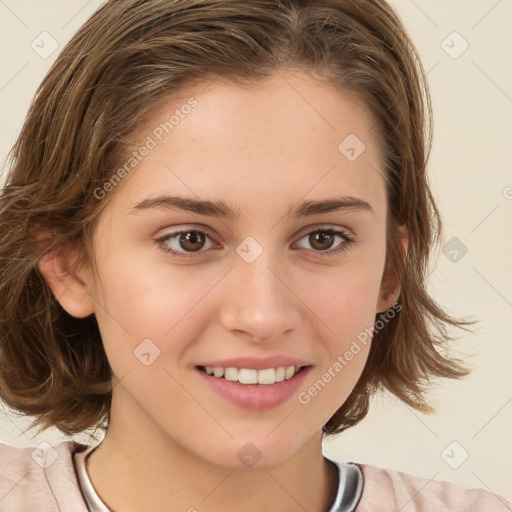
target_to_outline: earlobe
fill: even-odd
[[[377,304],[377,313],[381,313],[384,312],[390,308],[397,302],[401,292],[402,284],[392,273],[389,267],[389,260],[386,266],[379,293],[379,298]],[[404,263],[407,256],[408,240],[407,230],[404,224],[398,227],[398,240],[401,252],[400,257],[404,259]]]
[[[94,313],[94,301],[88,289],[90,285],[89,280],[89,273],[85,270],[77,274],[70,271],[72,262],[75,252],[70,246],[61,246],[42,256],[39,261],[37,266],[61,306],[71,315],[77,318],[84,318]]]

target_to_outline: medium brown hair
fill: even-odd
[[[457,378],[469,373],[459,360],[443,354],[448,325],[463,327],[469,322],[449,316],[426,292],[428,256],[441,234],[440,217],[427,182],[426,168],[431,142],[432,113],[425,74],[416,51],[396,11],[382,0],[255,0],[239,2],[227,0],[110,0],[92,15],[61,52],[38,89],[18,139],[10,154],[10,169],[0,202],[0,396],[12,409],[37,417],[29,428],[54,426],[69,436],[94,427],[106,428],[109,421],[113,377],[94,315],[81,319],[72,317],[60,306],[36,265],[41,257],[63,243],[77,244],[83,251],[76,265],[93,261],[92,236],[97,218],[115,191],[98,200],[93,191],[104,184],[127,156],[129,137],[158,106],[189,85],[221,77],[248,86],[287,68],[297,68],[323,76],[330,84],[359,98],[371,114],[382,151],[388,198],[387,245],[385,280],[401,283],[400,313],[374,335],[366,365],[351,395],[322,429],[330,436],[358,423],[368,413],[371,395],[385,388],[412,407],[427,413],[432,410],[424,398],[427,383],[435,377]],[[398,224],[404,224],[408,232],[407,255],[402,252],[397,233]]]

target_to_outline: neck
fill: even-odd
[[[88,460],[87,469],[92,484],[103,502],[113,511],[133,512],[143,510],[201,512],[206,509],[210,512],[233,512],[241,510],[248,512],[260,512],[267,509],[276,512],[295,512],[299,510],[326,512],[335,496],[337,480],[334,471],[322,456],[321,433],[313,437],[288,459],[282,463],[262,468],[229,468],[217,465],[196,455],[175,442],[161,431],[155,431],[155,424],[133,421],[133,410],[130,417],[120,407],[116,407],[113,400],[109,428],[101,444]]]

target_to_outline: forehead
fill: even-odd
[[[286,207],[298,199],[346,195],[359,197],[373,204],[385,203],[383,175],[380,154],[370,113],[356,97],[302,72],[291,71],[280,73],[248,87],[221,80],[196,84],[179,92],[180,96],[162,104],[152,112],[149,121],[132,135],[131,139],[150,148],[137,162],[129,176],[119,185],[114,202],[121,202],[125,208],[143,199],[165,193],[203,198],[220,198],[236,206],[239,211]]]

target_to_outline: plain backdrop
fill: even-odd
[[[508,0],[397,0],[392,3],[397,9],[418,48],[428,75],[434,110],[434,145],[430,165],[431,181],[445,222],[444,245],[433,258],[429,284],[435,297],[451,314],[472,317],[480,321],[471,334],[457,333],[460,337],[450,348],[464,354],[476,354],[471,361],[474,370],[470,376],[460,381],[441,381],[430,394],[436,415],[419,414],[387,394],[374,400],[370,413],[361,424],[324,444],[324,453],[335,458],[373,464],[440,480],[448,480],[466,487],[480,487],[510,498],[512,494],[512,214],[512,70],[509,59],[512,54],[512,2]],[[98,0],[31,0],[0,0],[0,157],[3,162],[18,133],[35,90],[62,47],[79,27],[102,2]],[[4,409],[0,413],[0,441],[21,447],[36,446],[44,441],[54,444],[68,438],[53,428],[33,438],[34,431],[22,434],[29,420]],[[74,438],[87,442],[88,432]]]

